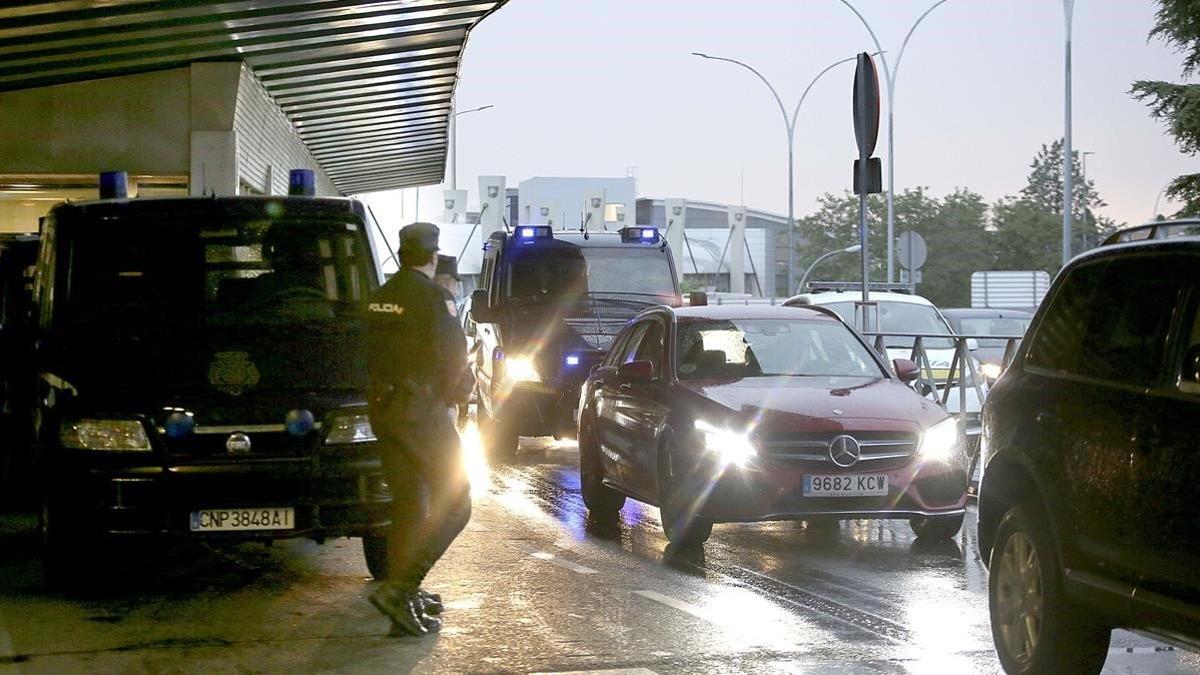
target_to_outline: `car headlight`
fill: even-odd
[[[532,358],[521,356],[509,356],[504,361],[504,373],[506,381],[509,385],[514,385],[521,382],[542,382],[541,377],[536,367]]]
[[[332,416],[329,426],[329,431],[325,440],[326,445],[352,444],[376,441],[376,437],[374,433],[367,414],[361,413],[340,413]]]
[[[723,465],[734,465],[740,467],[744,467],[758,455],[758,450],[748,434],[718,427],[702,420],[696,420],[695,427],[703,438],[706,451],[715,454]]]
[[[82,419],[71,422],[64,422],[60,428],[60,441],[64,447],[74,449],[104,451],[122,451],[139,452],[152,451],[152,446],[141,421],[130,420]]]
[[[924,431],[918,453],[923,459],[937,461],[949,461],[959,445],[959,434],[957,422],[954,418],[948,418],[935,424]]]
[[[999,364],[991,363],[986,363],[981,365],[980,370],[981,375],[987,380],[994,381],[998,379],[1003,371],[1001,366]]]

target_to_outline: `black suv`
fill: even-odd
[[[1182,237],[1106,246],[1075,259],[1059,275],[1013,363],[991,391],[984,410],[983,451],[987,461],[979,505],[980,552],[990,568],[989,595],[993,636],[1002,664],[1008,672],[1034,673],[1099,672],[1105,661],[1111,628],[1136,628],[1187,644],[1200,644],[1200,380],[1200,236]]]
[[[473,292],[468,333],[475,338],[474,363],[479,404],[478,419],[483,438],[493,459],[505,460],[515,456],[520,436],[573,435],[580,387],[592,367],[603,359],[614,337],[630,319],[646,308],[662,304],[681,305],[680,293],[670,249],[654,227],[626,227],[617,232],[582,232],[554,231],[549,225],[519,225],[512,234],[494,232],[486,242],[480,290]]]

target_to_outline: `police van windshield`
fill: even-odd
[[[518,249],[507,268],[508,296],[512,298],[538,298],[573,299],[588,293],[622,293],[659,296],[663,298],[673,298],[677,293],[667,254],[658,247],[588,247],[561,246],[553,247]]]
[[[131,216],[117,227],[110,223],[78,222],[68,236],[66,312],[71,323],[117,323],[129,329],[163,324],[270,325],[322,324],[354,313],[369,292],[368,275],[372,265],[364,249],[360,223],[293,218],[237,220],[222,216],[219,221],[179,218],[170,223],[159,217]]]

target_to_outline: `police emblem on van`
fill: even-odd
[[[214,359],[209,368],[208,373],[209,382],[217,389],[223,392],[237,397],[260,382],[260,374],[254,363],[250,361],[248,353],[240,351],[214,353]]]

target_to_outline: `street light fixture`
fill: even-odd
[[[745,63],[734,59],[714,56],[698,52],[692,52],[693,55],[709,60],[722,61],[735,64],[749,70],[767,86],[779,107],[780,112],[784,120],[787,137],[788,167],[788,266],[787,274],[788,288],[793,287],[795,267],[795,252],[796,248],[795,235],[794,202],[794,131],[800,108],[812,88],[821,77],[838,65],[856,60],[857,57],[850,57],[832,63],[819,72],[810,82],[804,90],[790,117],[777,91],[759,71]]]
[[[1073,211],[1073,164],[1072,131],[1072,27],[1074,0],[1063,0],[1065,27],[1065,76],[1064,117],[1065,115],[1062,169],[1063,175],[1063,218],[1062,263],[1064,267],[1071,258],[1071,234]]]
[[[902,56],[910,39],[921,22],[935,9],[948,0],[939,0],[922,13],[910,28],[903,41],[894,66],[889,67],[884,51],[870,24],[860,12],[847,0],[841,0],[859,19],[870,35],[880,55],[888,91],[888,151],[887,155],[888,173],[888,184],[886,196],[887,212],[887,225],[886,266],[888,283],[894,283],[894,244],[895,240],[894,223],[894,100],[895,84]]]
[[[819,263],[828,258],[843,253],[854,253],[861,250],[861,244],[855,244],[844,248],[828,252],[820,256],[810,264],[804,273],[796,289],[796,293],[802,292],[803,286],[811,272]]]
[[[456,178],[457,168],[457,163],[456,158],[457,152],[456,129],[456,118],[459,116],[488,109],[495,106],[491,104],[458,112],[452,112],[450,117],[451,147],[451,190],[457,189],[457,182]],[[454,105],[452,102],[452,110]]]

